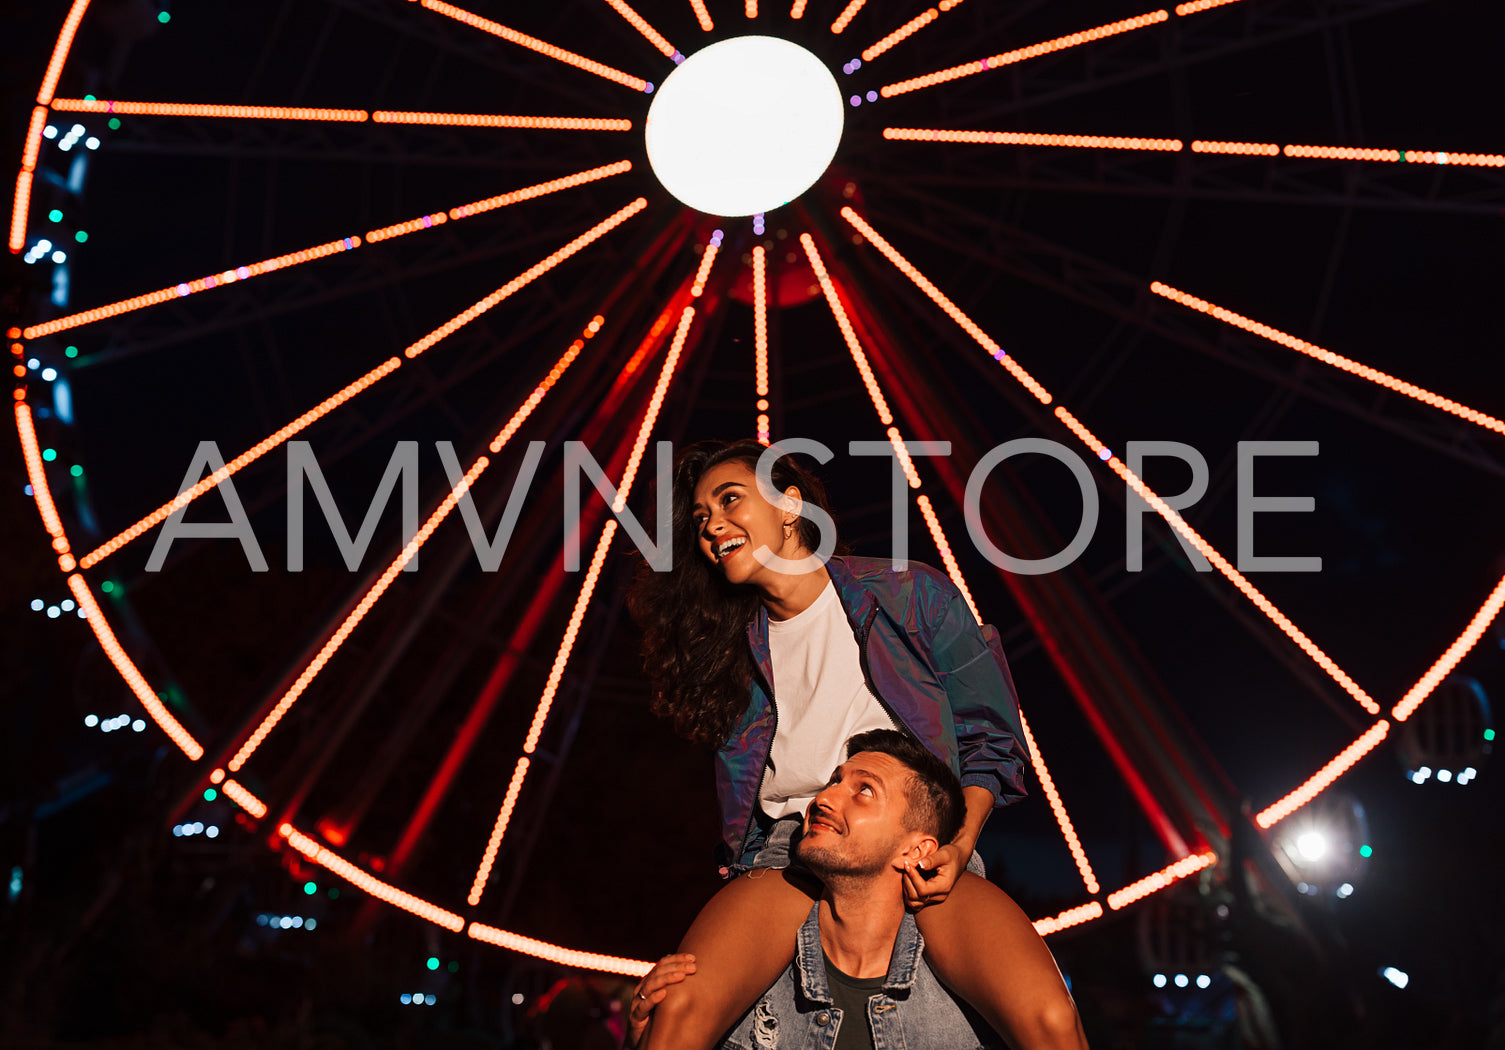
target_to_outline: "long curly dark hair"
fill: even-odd
[[[731,585],[700,552],[692,511],[695,488],[706,471],[733,460],[754,469],[766,447],[751,439],[733,442],[703,441],[683,449],[676,460],[672,478],[673,566],[669,572],[657,573],[645,562],[639,563],[628,597],[629,610],[644,633],[642,655],[653,689],[652,711],[668,720],[679,735],[712,748],[722,747],[746,709],[754,666],[745,635],[747,625],[758,612],[759,596],[751,587]],[[782,492],[793,485],[805,501],[831,514],[824,487],[815,476],[785,456],[776,461],[770,473],[775,489]],[[813,553],[821,540],[819,528],[809,517],[800,517],[797,528],[805,548]]]

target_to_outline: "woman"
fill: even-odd
[[[906,895],[916,909],[930,966],[1017,1048],[1079,1046],[1075,1012],[1048,951],[1009,897],[968,869],[978,835],[991,809],[1022,798],[1023,751],[1013,686],[993,629],[979,628],[958,591],[944,576],[922,565],[903,570],[876,559],[813,556],[821,538],[816,518],[830,520],[823,487],[785,457],[772,463],[772,491],[760,491],[755,471],[765,447],[747,442],[704,442],[685,449],[675,464],[673,499],[674,563],[670,573],[639,572],[629,603],[645,634],[644,659],[655,686],[654,708],[687,737],[716,748],[717,788],[722,820],[722,874],[734,878],[701,912],[679,948],[694,959],[692,979],[682,956],[642,985],[634,1013],[655,1007],[652,1047],[710,1047],[774,981],[794,957],[796,934],[820,889],[790,858],[805,808],[843,758],[844,741],[859,731],[895,727],[916,737],[960,774],[966,802],[965,827],[920,870],[905,871]]]

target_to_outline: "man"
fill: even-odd
[[[904,903],[904,880],[919,881],[919,863],[953,838],[964,813],[961,787],[947,765],[911,738],[890,729],[855,735],[847,744],[848,759],[810,806],[795,857],[824,884],[822,892],[800,934],[795,962],[722,1040],[725,1050],[762,1050],[809,1045],[841,1050],[895,1045],[917,1050],[1001,1046],[999,1039],[975,1013],[952,997],[922,962],[923,941]],[[1018,1050],[1086,1048],[1074,1007],[1047,949],[1032,933],[1028,951],[1001,962],[1033,991],[1031,1008],[1020,1012],[1007,1036]],[[638,988],[631,1015],[634,1030],[640,1033],[667,986],[693,974],[692,956],[670,956]]]

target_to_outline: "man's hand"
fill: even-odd
[[[903,881],[906,906],[913,910],[944,901],[965,869],[970,856],[970,849],[964,854],[958,845],[950,844],[939,848],[933,853],[918,862],[906,861]]]
[[[662,958],[635,988],[628,1014],[628,1024],[625,1042],[625,1047],[632,1048],[637,1046],[648,1024],[654,1009],[665,998],[668,986],[682,982],[696,970],[695,957],[690,954],[672,954]]]

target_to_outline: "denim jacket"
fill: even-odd
[[[882,1050],[1001,1050],[1003,1043],[974,1012],[961,1004],[943,987],[922,959],[924,943],[912,915],[904,914],[882,990],[869,998],[866,1018],[847,1018],[834,1006],[826,974],[819,929],[819,903],[799,931],[796,958],[763,997],[738,1022],[721,1043],[722,1050],[827,1050],[834,1045],[841,1024],[869,1023],[874,1046]]]
[[[1024,797],[1023,768],[1027,760],[1020,726],[1016,693],[995,628],[978,626],[961,594],[945,575],[916,562],[900,572],[886,559],[832,557],[826,566],[859,644],[861,666],[868,687],[897,725],[950,764],[965,786],[983,786],[993,793],[996,806],[1006,805]],[[736,729],[716,755],[716,782],[723,838],[717,853],[723,876],[747,869],[764,836],[755,819],[762,779],[777,727],[766,610],[760,609],[746,632],[756,668],[750,687],[750,702]]]

